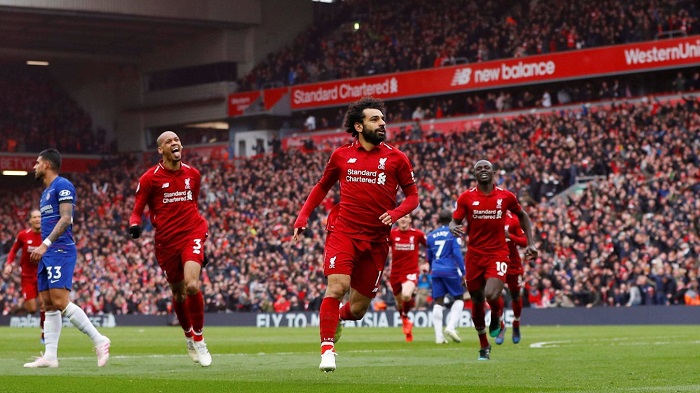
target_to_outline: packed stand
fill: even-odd
[[[45,69],[41,68],[0,64],[0,152],[40,152],[47,144],[55,147],[65,153],[88,154],[99,154],[110,153],[114,147],[106,138],[106,130],[99,128],[95,129],[90,116],[70,97],[64,92]]]
[[[696,100],[662,103],[653,99],[641,104],[616,104],[607,109],[558,112],[547,115],[521,115],[509,120],[485,121],[479,128],[429,135],[399,144],[413,162],[422,203],[414,214],[414,226],[427,232],[437,226],[437,211],[452,207],[458,195],[474,183],[469,169],[478,158],[490,158],[498,168],[498,184],[516,193],[534,221],[540,257],[525,264],[526,303],[533,307],[626,306],[641,304],[680,304],[692,301],[689,295],[697,292],[700,252],[698,212],[700,208],[700,103]],[[337,199],[337,190],[332,190],[310,218],[308,230],[300,243],[290,244],[291,226],[306,195],[321,174],[330,151],[303,152],[292,150],[229,163],[186,155],[186,161],[201,170],[204,179],[199,201],[210,228],[207,249],[210,261],[202,276],[207,311],[213,312],[318,310],[325,288],[322,263],[325,218]],[[89,174],[72,176],[79,198],[74,227],[79,254],[72,297],[89,313],[168,314],[172,296],[154,258],[152,230],[146,220],[142,239],[129,240],[126,225],[134,200],[134,188],[144,167],[128,156],[105,163]],[[9,218],[0,223],[1,256],[7,252],[41,191],[34,189],[19,193],[2,193],[0,214]],[[0,281],[0,306],[4,315],[20,311],[19,275]],[[563,192],[585,176],[600,176],[577,193]],[[386,282],[381,296],[388,303],[391,299]]]
[[[429,68],[462,63],[470,63],[626,43],[655,40],[658,35],[691,35],[700,33],[700,10],[695,3],[670,0],[625,2],[618,0],[587,0],[572,2],[549,0],[518,2],[502,0],[456,2],[449,0],[412,0],[377,3],[367,0],[341,1],[333,17],[318,18],[309,29],[299,34],[291,44],[278,52],[270,55],[239,81],[241,91],[260,89],[279,85],[292,85]]]

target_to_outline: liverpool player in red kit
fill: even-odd
[[[142,216],[145,206],[149,206],[150,218],[155,230],[155,256],[172,290],[174,299],[173,308],[184,331],[189,355],[196,362],[205,367],[211,365],[212,359],[203,338],[204,312],[204,302],[200,287],[200,277],[201,269],[206,263],[204,243],[208,236],[208,226],[198,209],[198,200],[201,183],[201,173],[196,169],[180,161],[183,147],[178,136],[173,131],[166,131],[157,138],[158,151],[163,160],[142,174],[136,190],[136,200],[129,222],[131,235],[135,240],[141,236]]]
[[[480,341],[479,360],[489,360],[491,347],[486,336],[485,311],[485,301],[489,302],[492,317],[488,332],[493,337],[497,337],[502,327],[500,318],[503,302],[501,296],[508,268],[508,260],[509,252],[504,231],[506,214],[509,210],[519,218],[527,240],[526,257],[535,258],[539,252],[534,244],[530,218],[523,210],[514,194],[493,184],[494,171],[493,166],[488,160],[479,160],[474,167],[474,174],[477,181],[477,186],[461,194],[458,199],[456,209],[449,227],[455,236],[465,236],[462,221],[466,218],[468,235],[467,252],[465,257],[466,275],[466,283],[473,302],[472,319]]]
[[[30,228],[24,230],[19,233],[8,255],[3,272],[3,276],[7,277],[11,274],[16,256],[18,251],[21,250],[21,258],[20,262],[21,274],[21,287],[24,300],[24,309],[29,314],[33,314],[40,308],[41,341],[44,342],[43,332],[43,328],[45,317],[45,311],[39,299],[37,278],[38,270],[38,264],[30,261],[30,254],[42,243],[41,230],[41,214],[39,210],[31,210],[29,218]]]
[[[357,138],[354,142],[340,147],[333,152],[318,183],[313,188],[295,221],[293,241],[298,241],[300,235],[306,227],[309,215],[323,200],[328,191],[338,182],[340,183],[340,202],[332,209],[327,220],[327,233],[324,256],[324,272],[328,282],[320,310],[321,363],[318,368],[325,372],[334,371],[336,367],[334,344],[340,332],[338,328],[341,320],[360,320],[365,314],[379,287],[389,250],[389,237],[392,224],[418,206],[418,195],[411,164],[405,154],[393,147],[383,143],[386,135],[383,101],[366,97],[349,105],[344,123],[347,132]],[[404,200],[397,208],[397,191],[400,186],[405,196]],[[349,301],[339,309],[341,300],[349,292]]]
[[[518,344],[521,338],[520,331],[520,319],[522,311],[522,299],[520,295],[523,270],[522,261],[517,247],[527,247],[527,239],[523,230],[517,217],[510,212],[507,212],[505,230],[506,241],[509,249],[509,260],[508,269],[506,277],[506,284],[511,295],[514,316],[512,340],[514,344]],[[506,328],[504,326],[495,341],[500,346],[504,341]]]
[[[390,284],[401,316],[403,329],[407,342],[413,341],[412,328],[412,323],[408,317],[408,313],[415,303],[414,298],[419,272],[419,245],[427,246],[425,233],[411,226],[411,215],[406,215],[397,221],[397,228],[393,229],[390,234],[391,254],[391,263]]]

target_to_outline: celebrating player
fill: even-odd
[[[44,344],[44,332],[43,332],[45,316],[45,311],[38,295],[37,279],[38,265],[30,261],[30,253],[41,244],[42,240],[41,231],[41,214],[39,210],[31,210],[29,218],[30,228],[21,231],[18,235],[8,255],[3,272],[4,277],[8,277],[11,273],[13,269],[13,265],[18,251],[21,250],[21,259],[20,263],[21,273],[21,285],[24,302],[24,309],[29,314],[33,314],[40,308],[41,343]]]
[[[479,160],[474,167],[474,172],[477,182],[477,186],[461,194],[457,201],[457,207],[453,214],[449,227],[455,236],[465,236],[462,220],[467,219],[468,245],[465,258],[466,272],[466,283],[473,302],[472,318],[480,341],[479,360],[489,360],[491,347],[486,334],[484,301],[488,300],[492,315],[489,331],[490,337],[497,337],[503,327],[500,318],[503,302],[501,296],[507,272],[509,252],[504,232],[506,216],[505,212],[510,211],[519,218],[527,239],[526,257],[535,258],[539,252],[534,244],[530,218],[522,208],[514,194],[493,184],[494,171],[493,166],[488,160]]]
[[[347,132],[357,138],[353,143],[346,144],[333,152],[318,183],[313,187],[294,224],[293,241],[298,241],[301,234],[306,227],[309,215],[323,200],[328,192],[336,183],[340,182],[340,201],[329,214],[324,256],[324,273],[328,281],[325,295],[320,310],[321,363],[318,368],[325,372],[334,371],[336,366],[334,345],[340,334],[339,324],[341,320],[360,320],[365,314],[372,300],[378,291],[389,249],[389,237],[392,224],[418,206],[418,194],[411,165],[406,155],[397,149],[384,143],[386,133],[383,102],[370,97],[366,97],[349,105],[344,123]],[[400,186],[405,196],[404,201],[397,207],[397,191]],[[349,292],[349,301],[339,309],[341,300]]]
[[[417,286],[419,270],[419,245],[426,246],[426,238],[423,232],[410,226],[411,218],[410,214],[398,219],[397,223],[398,227],[392,230],[390,234],[391,254],[391,264],[390,283],[401,316],[404,336],[407,342],[413,341],[412,328],[412,323],[408,317],[408,313],[415,304],[415,291]]]
[[[41,234],[44,240],[30,253],[30,260],[38,265],[37,285],[46,310],[44,327],[45,345],[45,353],[31,362],[23,365],[27,368],[55,368],[59,366],[57,354],[58,345],[63,323],[62,314],[79,330],[90,337],[95,347],[98,368],[105,366],[109,360],[110,340],[98,331],[81,308],[70,301],[70,293],[77,256],[77,252],[72,233],[73,216],[76,203],[76,192],[72,182],[58,175],[62,161],[60,153],[55,149],[47,149],[40,153],[34,166],[35,178],[43,183],[46,187],[42,194],[40,202],[41,224]]]
[[[505,230],[506,241],[509,249],[509,260],[508,269],[506,277],[506,284],[511,295],[513,312],[514,314],[512,340],[514,344],[518,344],[521,338],[520,331],[520,319],[522,310],[521,286],[523,270],[522,261],[518,251],[518,246],[523,247],[527,247],[527,239],[523,230],[517,217],[510,212],[507,212]],[[504,341],[506,328],[503,324],[503,328],[495,340],[496,344],[501,345]]]
[[[142,215],[147,204],[149,206],[150,218],[155,230],[155,256],[168,282],[174,297],[173,307],[179,322],[184,331],[189,356],[203,367],[207,367],[213,362],[203,338],[204,314],[204,303],[200,280],[201,269],[206,263],[204,243],[208,236],[208,226],[198,209],[198,200],[201,183],[201,173],[196,169],[181,162],[182,151],[183,147],[178,136],[173,131],[165,131],[157,139],[157,149],[162,158],[160,162],[146,171],[141,177],[137,187],[135,203],[129,222],[132,239],[138,239],[141,235]]]
[[[461,249],[462,240],[450,232],[448,225],[452,218],[452,212],[444,210],[439,213],[438,221],[441,226],[427,234],[428,249],[426,255],[431,268],[432,280],[432,296],[435,303],[433,307],[433,322],[435,333],[436,343],[441,344],[446,343],[445,335],[449,336],[452,340],[458,343],[462,341],[456,330],[464,308],[463,296],[465,291],[463,278],[465,273],[464,260]],[[451,306],[446,328],[443,335],[442,328],[443,324],[444,298],[449,293],[454,300]]]

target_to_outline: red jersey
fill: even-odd
[[[516,275],[523,274],[523,268],[522,263],[518,249],[518,246],[523,247],[527,247],[527,239],[517,216],[508,211],[506,214],[506,219],[505,230],[510,234],[510,239],[506,239],[509,250],[509,262],[507,272],[510,275]]]
[[[419,263],[419,245],[426,246],[427,242],[424,232],[414,228],[409,228],[404,231],[397,228],[392,230],[390,234],[391,254],[391,271],[390,280],[394,281],[405,278],[409,274],[417,274],[419,271],[418,261]]]
[[[172,171],[165,168],[162,161],[142,174],[136,190],[136,201],[129,222],[130,226],[141,225],[141,219],[145,206],[149,206],[150,218],[154,228],[156,241],[166,243],[177,241],[199,227],[205,220],[199,212],[198,207],[198,200],[201,183],[201,175],[198,170],[183,163],[178,171]]]
[[[30,260],[30,255],[34,250],[42,244],[41,232],[34,232],[31,228],[20,231],[9,253],[6,261],[6,265],[13,265],[17,253],[21,248],[22,252],[20,263],[22,277],[37,279],[38,269],[38,264],[32,263]]]
[[[508,248],[506,244],[504,230],[507,210],[516,213],[522,210],[516,196],[512,193],[499,187],[495,187],[489,195],[483,194],[478,188],[474,187],[461,194],[457,201],[457,206],[453,214],[455,220],[460,221],[466,218],[467,222],[468,245],[467,246],[468,252],[473,252],[477,254],[493,254],[504,257],[508,255]]]
[[[387,242],[392,227],[382,223],[379,218],[383,213],[397,209],[397,191],[400,186],[407,196],[411,193],[417,195],[412,167],[406,155],[397,149],[382,142],[369,152],[357,141],[340,147],[333,152],[327,164],[322,177],[317,185],[326,194],[338,181],[340,185],[340,201],[330,212],[327,223],[327,230],[340,232],[351,238],[375,242]],[[309,213],[322,201],[315,201],[309,196],[294,226],[305,228]],[[392,213],[393,222],[412,210],[416,207],[411,205],[406,213]]]

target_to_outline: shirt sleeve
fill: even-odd
[[[516,196],[512,192],[508,192],[507,203],[508,201],[507,209],[513,213],[518,213],[522,211],[522,207],[519,202]]]
[[[415,179],[413,169],[411,164],[407,157],[404,153],[400,153],[402,158],[397,166],[397,177],[399,186],[405,191],[408,187],[415,184]]]
[[[527,247],[527,239],[523,230],[517,222],[514,222],[509,229],[510,236],[510,240],[514,242],[518,246],[523,247]]]
[[[307,226],[308,218],[313,210],[323,201],[328,192],[335,184],[339,178],[340,169],[337,163],[337,149],[331,156],[327,164],[323,174],[320,180],[313,188],[306,200],[295,221],[294,226],[296,228],[302,228]]]
[[[456,208],[453,214],[453,220],[461,222],[466,217],[467,213],[467,207],[468,203],[466,193],[462,193],[459,197],[456,204]]]
[[[425,233],[421,231],[417,231],[419,232],[419,243],[423,245],[423,246],[427,246],[427,238]]]
[[[201,173],[199,170],[195,169],[195,182],[193,192],[193,199],[195,203],[196,206],[199,206],[199,198],[201,187],[201,180],[202,178]]]
[[[5,265],[12,265],[14,262],[17,253],[22,246],[23,242],[21,234],[19,235],[18,235],[12,247],[9,252]]]
[[[70,203],[75,204],[75,199],[76,192],[74,186],[70,182],[66,181],[62,181],[57,184],[57,199],[59,204],[64,203]]]
[[[136,194],[134,207],[131,214],[129,222],[129,226],[141,225],[142,221],[142,215],[149,198],[151,187],[151,178],[148,173],[142,175],[137,186],[136,190]]]

